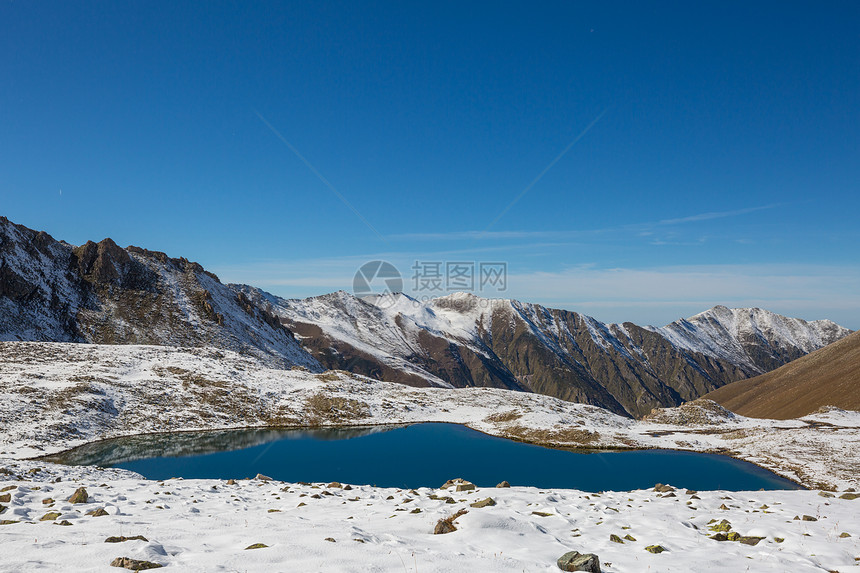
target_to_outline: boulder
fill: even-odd
[[[118,557],[111,562],[109,566],[124,568],[134,571],[138,571],[159,568],[163,567],[163,565],[148,561],[134,559],[126,557]]]
[[[644,548],[651,553],[658,554],[663,552],[667,550],[666,549],[660,545],[651,545]]]
[[[501,482],[494,487],[498,488],[509,488],[511,487],[509,482],[507,481],[503,481]]]
[[[453,532],[457,530],[456,526],[454,525],[454,521],[461,516],[468,512],[464,509],[460,509],[458,512],[446,518],[439,520],[434,528],[434,534],[444,534]]]
[[[654,487],[654,491],[656,492],[665,493],[677,491],[672,487],[671,486],[658,483]]]
[[[83,487],[79,487],[72,495],[68,500],[71,504],[87,503],[88,499],[88,495],[87,490]]]
[[[476,508],[481,508],[491,506],[495,506],[497,502],[490,497],[470,504],[471,507]]]
[[[455,487],[455,491],[468,491],[476,489],[476,486],[472,483],[467,481],[462,478],[456,478],[448,481],[439,489],[447,489],[451,487]]]
[[[272,481],[272,478],[268,476],[259,473],[253,478],[261,481]]]
[[[560,570],[569,572],[578,571],[582,571],[594,573],[601,573],[599,560],[598,556],[594,554],[582,554],[576,551],[572,551],[566,553],[557,559],[557,565]]]

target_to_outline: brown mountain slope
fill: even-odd
[[[704,396],[741,415],[762,418],[787,419],[808,415],[823,406],[835,406],[843,409],[860,410],[860,330],[840,340],[763,375],[729,384]]]

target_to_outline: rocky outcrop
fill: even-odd
[[[564,554],[557,561],[557,565],[560,570],[570,572],[584,572],[599,573],[601,572],[599,559],[597,555],[593,554],[582,554],[576,551],[572,551]]]
[[[48,234],[31,230],[0,217],[0,340],[83,342],[103,344],[140,344],[199,347],[206,346],[236,351],[255,356],[273,367],[300,366],[321,372],[320,364],[298,345],[292,333],[277,317],[221,283],[219,279],[197,263],[136,247],[121,248],[109,238],[77,247],[55,240]]]

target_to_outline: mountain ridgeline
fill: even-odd
[[[596,405],[625,416],[642,417],[656,407],[673,407],[731,383],[760,375],[845,337],[851,332],[828,320],[806,322],[758,309],[731,309],[720,306],[661,328],[602,323],[582,314],[511,300],[485,299],[461,292],[422,303],[403,294],[377,300],[361,299],[342,291],[301,300],[285,300],[250,286],[225,285],[195,262],[132,246],[123,249],[109,239],[74,246],[0,218],[0,340],[206,347],[236,351],[276,368],[341,369],[387,381],[417,386],[458,387],[491,387],[544,394],[566,400]]]
[[[106,344],[138,344],[222,348],[256,356],[271,366],[281,367],[302,366],[318,372],[322,368],[295,340],[291,332],[274,316],[259,308],[241,294],[223,285],[215,275],[204,270],[199,264],[136,247],[120,248],[110,238],[76,247],[56,240],[46,233],[31,230],[0,217],[0,340],[79,342]]]
[[[756,309],[716,308],[661,328],[641,327],[632,323],[606,324],[579,313],[511,300],[485,299],[461,292],[422,303],[403,294],[377,301],[360,299],[342,291],[323,296],[297,300],[280,299],[253,287],[232,285],[239,292],[278,315],[322,365],[406,384],[462,387],[484,386],[534,392],[599,406],[623,415],[642,417],[654,408],[676,406],[727,384],[760,374],[841,338],[851,332],[828,320],[808,322]]]

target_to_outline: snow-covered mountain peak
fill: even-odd
[[[720,305],[685,319],[681,319],[662,328],[651,329],[662,334],[677,346],[743,365],[751,375],[767,371],[780,364],[823,347],[847,335],[851,331],[829,320],[819,320],[809,321],[785,316],[760,308],[731,308]]]

